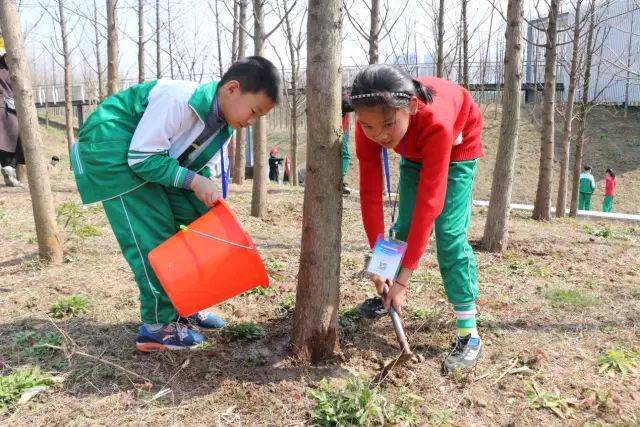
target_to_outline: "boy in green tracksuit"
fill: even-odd
[[[579,203],[578,210],[591,210],[591,197],[595,190],[595,179],[591,173],[592,167],[587,165],[588,166],[584,166],[584,171],[580,174],[579,181]]]
[[[136,85],[104,100],[79,131],[78,141],[72,146],[71,157],[75,178],[83,203],[102,202],[107,216],[121,249],[133,272],[140,292],[141,316],[143,322],[136,340],[136,348],[141,351],[176,350],[199,346],[205,337],[187,326],[194,324],[202,328],[218,328],[224,325],[223,320],[210,313],[201,312],[187,319],[179,318],[148,262],[148,253],[179,230],[180,224],[188,224],[206,212],[219,198],[217,186],[211,178],[212,166],[223,159],[222,154],[234,129],[248,126],[278,103],[280,95],[280,78],[274,65],[264,58],[255,56],[243,59],[233,64],[219,82],[197,83],[162,79]]]

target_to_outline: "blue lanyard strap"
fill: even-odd
[[[228,194],[228,178],[226,173],[225,172],[224,151],[224,142],[221,146],[220,151],[221,172],[222,184],[222,191],[223,199],[226,199]]]

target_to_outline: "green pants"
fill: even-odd
[[[347,132],[342,133],[342,165],[341,169],[343,177],[347,175],[348,169],[350,165],[350,161],[351,157],[349,147],[349,136]]]
[[[472,192],[477,169],[477,160],[460,162],[451,162],[449,168],[446,196],[443,211],[435,222],[435,232],[438,263],[444,286],[449,302],[456,306],[475,302],[478,296],[478,283],[475,256],[472,249],[467,240],[467,233],[470,225],[472,205]],[[421,164],[402,159],[400,165],[399,208],[398,218],[393,227],[398,239],[406,241],[415,205],[421,168]]]
[[[605,195],[603,200],[602,209],[603,212],[612,212],[613,206],[614,196],[609,196]]]
[[[580,192],[579,194],[578,209],[581,210],[591,210],[591,201],[592,193],[588,193]]]
[[[143,323],[169,323],[175,321],[177,314],[171,302],[161,286],[148,261],[149,252],[177,232],[181,224],[189,224],[207,211],[206,206],[198,200],[193,192],[172,187],[167,187],[153,183],[147,183],[142,186],[121,196],[103,202],[104,209],[123,254],[133,271],[140,295],[140,312]]]

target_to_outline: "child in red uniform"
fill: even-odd
[[[603,200],[602,209],[605,212],[612,212],[613,205],[616,188],[617,183],[616,179],[615,174],[612,169],[606,169],[605,190],[605,195]]]
[[[398,70],[386,65],[373,65],[360,72],[355,78],[351,93],[351,103],[356,113],[356,153],[359,161],[360,175],[361,209],[364,227],[371,247],[375,244],[377,237],[385,232],[383,212],[383,176],[381,154],[383,148],[392,149],[400,154],[399,217],[389,232],[397,239],[408,242],[398,276],[385,294],[385,278],[374,275],[372,279],[387,309],[392,305],[400,313],[407,299],[409,280],[427,246],[431,230],[435,226],[438,261],[446,293],[453,306],[457,320],[457,336],[455,345],[444,361],[444,368],[450,372],[470,370],[482,356],[483,348],[476,326],[476,301],[478,294],[475,255],[466,238],[471,216],[473,184],[477,169],[477,159],[483,155],[481,142],[482,116],[470,93],[460,86],[438,78],[428,77],[415,80]]]

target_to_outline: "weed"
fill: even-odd
[[[573,416],[573,411],[569,407],[565,399],[564,399],[556,392],[550,392],[542,390],[539,387],[533,380],[532,382],[527,384],[528,390],[526,394],[529,402],[529,406],[535,409],[548,409],[560,418],[565,419]]]
[[[552,307],[566,309],[571,308],[575,309],[588,307],[593,305],[596,303],[596,299],[590,294],[576,290],[559,288],[554,288],[545,290],[544,296],[549,300]]]
[[[485,312],[481,312],[477,317],[477,325],[481,328],[488,330],[493,330],[499,328],[499,320],[495,317],[489,313]]]
[[[271,260],[267,262],[267,269],[271,272],[284,270],[284,269],[286,265],[285,263],[281,261],[276,259],[277,260]]]
[[[431,415],[430,420],[430,424],[434,426],[448,426],[452,425],[452,421],[453,415],[452,411],[448,410],[442,410]]]
[[[86,216],[87,209],[78,204],[70,202],[64,202],[58,206],[57,211],[58,218],[64,221],[63,229],[71,231],[72,237],[77,250],[84,245],[86,238],[91,237],[98,236],[101,234],[99,229],[88,223]],[[94,212],[96,210],[90,210],[90,212]]]
[[[31,366],[27,366],[14,371],[8,375],[0,376],[0,408],[7,408],[13,405],[20,399],[24,392],[39,386],[48,387],[54,384],[55,380],[43,374],[38,367]]]
[[[77,316],[83,313],[88,313],[89,309],[88,307],[89,303],[86,297],[79,295],[74,295],[60,298],[50,309],[50,313],[54,318],[73,317]]]
[[[439,308],[416,308],[411,315],[411,319],[416,320],[423,320],[425,324],[434,325],[441,323],[442,319],[442,310]]]
[[[360,313],[356,307],[351,307],[340,310],[339,317],[339,322],[341,327],[345,328],[352,327],[357,319],[361,317]]]
[[[229,326],[224,329],[223,332],[224,337],[229,341],[256,341],[266,336],[266,330],[260,325],[252,323],[237,323]]]
[[[296,297],[294,293],[289,293],[278,304],[278,310],[282,315],[286,315],[290,313],[294,310],[295,306]]]
[[[245,296],[253,295],[264,296],[274,295],[278,293],[278,289],[274,286],[270,286],[266,288],[262,287],[263,286],[259,286],[257,287],[252,289],[248,291],[243,294]]]
[[[21,331],[13,335],[12,342],[15,347],[21,350],[24,355],[28,357],[40,358],[50,353],[53,349],[47,345],[59,346],[62,340],[60,335],[57,331],[41,332],[30,330],[25,331]]]
[[[629,374],[637,375],[639,373],[638,368],[638,359],[640,356],[637,352],[629,352],[618,348],[614,347],[598,357],[599,373],[605,373],[609,375],[622,374],[622,375]]]

